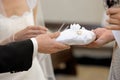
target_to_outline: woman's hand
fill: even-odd
[[[44,27],[32,26],[30,26],[18,32],[14,35],[14,41],[19,41],[27,39],[34,37],[38,36],[36,35],[45,34],[46,33],[48,29]]]
[[[114,30],[120,30],[120,8],[118,7],[115,8],[110,8],[107,10],[107,14],[109,17],[110,18],[106,21],[110,24],[112,25],[106,26],[107,29]]]
[[[111,30],[108,30],[104,28],[98,28],[92,31],[96,34],[96,40],[90,44],[89,44],[84,47],[92,48],[96,48],[101,47],[106,44],[114,40],[114,37]]]

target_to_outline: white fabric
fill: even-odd
[[[33,52],[33,58],[37,56],[38,49],[38,45],[37,42],[35,38],[31,38],[31,40],[33,43],[34,50],[33,48],[34,51]]]
[[[112,58],[112,63],[111,64],[110,71],[109,75],[108,80],[120,80],[120,48],[118,48],[118,46],[114,48],[114,52]]]
[[[34,57],[32,66],[29,71],[20,72],[11,74],[10,73],[6,73],[0,74],[0,80],[54,80],[53,70],[52,67],[50,55],[44,55],[44,57],[41,56],[43,56],[41,53],[40,57],[42,58],[39,58],[40,62],[38,62],[38,60],[37,56],[35,57]],[[1,12],[0,15],[0,40],[4,39],[10,36],[18,31],[19,31],[30,25],[34,25],[33,16],[33,12],[32,10],[36,3],[35,1],[37,0],[30,0],[31,1],[27,0],[29,7],[30,5],[30,10],[32,11],[27,11],[21,16],[13,15],[9,18],[3,14]],[[38,52],[36,51],[37,49],[37,45],[36,41],[32,39],[33,42],[35,47],[34,48],[34,52]],[[48,71],[49,71],[49,68],[51,72],[46,72]],[[34,5],[33,3],[29,3],[31,2],[34,2]],[[45,65],[43,64],[47,64],[47,66]],[[0,10],[3,11],[5,10]],[[38,53],[33,53],[36,54]],[[43,72],[44,70],[45,72]]]
[[[96,36],[94,33],[94,32],[88,30],[83,27],[81,28],[82,27],[78,24],[74,24],[70,26],[70,29],[67,29],[62,32],[61,32],[60,36],[55,40],[61,42],[65,44],[72,45],[85,45],[90,43],[95,40]]]
[[[43,53],[39,54],[38,53],[38,57],[37,55],[40,65],[41,64],[43,70],[46,78],[48,79],[46,80],[55,80],[55,76],[53,70],[51,58],[51,55],[49,54],[41,54]],[[42,12],[42,8],[40,7],[42,7],[41,0],[38,0],[38,8],[37,19],[37,23],[36,21],[37,25],[39,25],[44,26],[45,24],[44,25],[44,20]],[[42,62],[41,63],[41,61],[42,61]]]
[[[112,32],[118,45],[120,49],[120,30],[112,30]]]

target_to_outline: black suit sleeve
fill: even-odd
[[[11,43],[6,45],[0,46],[0,73],[7,72],[15,72],[24,71],[28,70],[31,66],[32,64],[33,50],[33,44],[31,40],[26,40],[24,41]]]

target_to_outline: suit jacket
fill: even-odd
[[[6,45],[0,45],[0,73],[7,72],[15,72],[24,71],[28,70],[31,66],[32,64],[33,50],[33,44],[31,40],[26,40],[24,41],[11,43]]]

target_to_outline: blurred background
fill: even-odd
[[[110,43],[100,48],[85,48],[78,46],[72,46],[71,49],[57,53],[52,55],[52,59],[54,68],[54,70],[56,77],[57,80],[107,80],[108,75],[109,73],[109,69],[111,61],[111,57],[113,49],[113,42]],[[65,26],[75,23],[78,23],[86,28],[90,30],[94,29],[98,27],[103,27],[101,26],[102,24],[103,14],[105,11],[102,0],[41,0],[41,3],[42,13],[40,12],[41,17],[40,18],[44,19],[45,26],[51,31],[54,32],[58,30],[63,23],[65,23]]]

